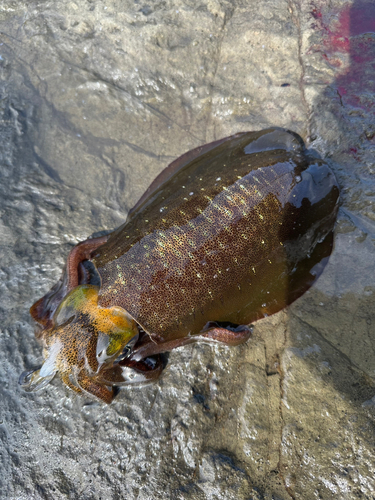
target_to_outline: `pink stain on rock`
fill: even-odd
[[[323,56],[331,66],[338,68],[342,65],[339,54],[349,54],[349,67],[337,77],[333,84],[337,89],[344,105],[364,109],[368,111],[374,111],[375,107],[374,101],[375,87],[375,2],[363,1],[358,2],[354,1],[353,5],[347,6],[338,13],[337,17],[326,22],[326,17],[315,7],[311,13],[317,23],[316,27],[323,30],[324,48]]]

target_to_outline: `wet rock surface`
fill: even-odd
[[[373,2],[215,1],[68,1],[30,2],[3,0],[0,12],[0,193],[1,441],[0,497],[8,499],[155,499],[296,499],[373,498],[375,487],[375,258],[374,101],[375,11]],[[315,286],[287,310],[257,323],[251,341],[239,347],[197,345],[178,349],[169,355],[164,373],[156,385],[121,390],[113,405],[87,404],[56,380],[40,393],[26,394],[17,384],[19,373],[41,362],[41,350],[36,341],[27,308],[57,281],[70,247],[91,234],[117,227],[155,176],[173,159],[193,147],[244,130],[257,130],[271,125],[284,126],[301,134],[312,150],[329,159],[341,186],[342,199],[334,249],[329,264]]]

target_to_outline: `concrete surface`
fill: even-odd
[[[375,5],[373,1],[239,0],[105,0],[2,0],[0,7],[0,215],[0,307],[1,327],[0,402],[1,422],[0,497],[6,499],[194,499],[203,500],[230,499],[375,499],[375,244],[374,115]],[[181,348],[171,353],[160,383],[142,388],[123,389],[112,405],[89,404],[64,388],[58,379],[40,393],[27,394],[16,384],[20,373],[41,361],[41,350],[34,338],[28,307],[57,280],[70,247],[91,234],[118,226],[154,177],[172,160],[190,148],[240,131],[260,129],[274,124],[300,132],[311,148],[330,160],[343,192],[334,251],[328,266],[315,287],[284,312],[256,323],[253,340],[237,348],[201,345]]]

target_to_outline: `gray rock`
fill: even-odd
[[[8,499],[281,499],[372,499],[375,491],[374,421],[375,417],[375,280],[374,81],[373,77],[375,8],[371,1],[296,2],[223,0],[185,1],[53,0],[49,2],[2,0],[0,15],[0,184],[1,448],[0,498]],[[159,383],[141,388],[124,388],[110,407],[89,403],[66,390],[57,379],[42,392],[27,394],[16,384],[20,373],[41,361],[41,350],[35,339],[28,309],[59,277],[69,248],[88,235],[117,227],[156,175],[173,159],[193,147],[244,130],[255,130],[274,125],[287,127],[301,134],[315,153],[329,157],[343,192],[335,248],[329,263],[316,286],[285,311],[256,323],[252,340],[239,347],[197,345],[181,348],[169,354],[168,363]]]

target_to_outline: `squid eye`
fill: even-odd
[[[139,334],[135,336],[126,344],[121,353],[114,361],[114,364],[118,364],[123,360],[127,358],[131,353],[134,347],[134,346],[138,340],[139,336]]]
[[[76,320],[80,314],[87,312],[86,309],[91,306],[91,309],[97,305],[97,299],[99,287],[90,285],[80,285],[75,288],[62,300],[53,317],[55,326],[61,326]]]
[[[112,345],[113,343],[113,338],[109,335],[100,332],[98,336],[96,354],[97,359],[100,364],[106,363],[110,360],[117,364],[124,359],[128,357],[131,353],[135,344],[138,340],[139,334],[134,335],[131,339],[122,349],[119,355],[113,360],[114,355],[118,354],[119,351],[113,353]]]

